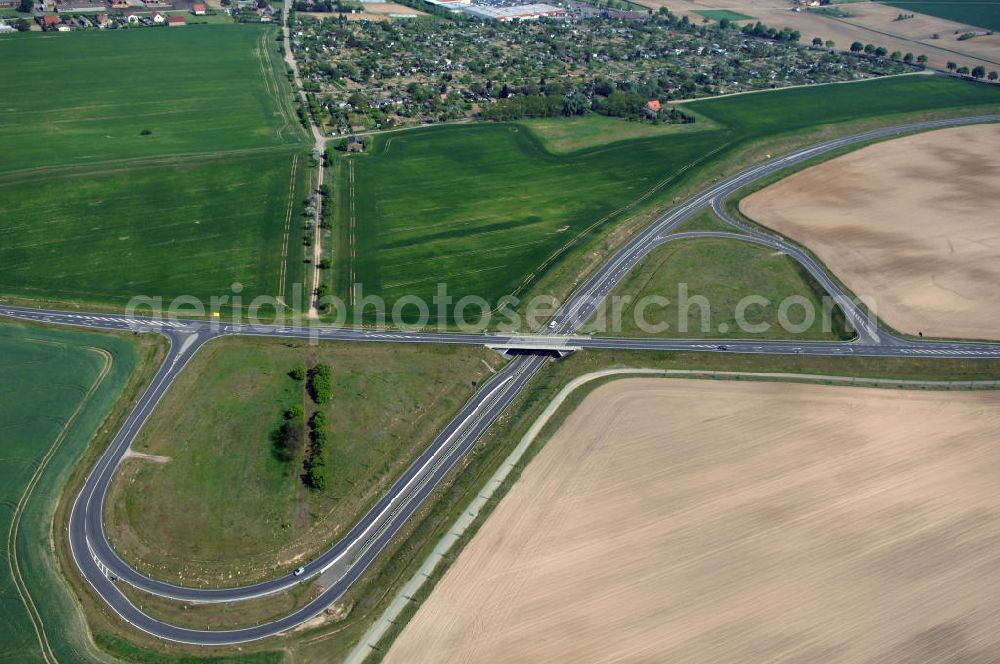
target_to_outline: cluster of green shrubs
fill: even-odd
[[[800,31],[785,27],[780,30],[766,25],[759,21],[753,24],[748,23],[741,27],[741,31],[744,35],[770,39],[782,42],[788,42],[792,43],[800,41],[801,35]]]
[[[329,430],[327,414],[321,410],[317,410],[310,419],[308,429],[310,444],[303,464],[305,472],[302,478],[311,489],[322,490],[327,486],[326,470],[328,455]],[[301,452],[305,439],[306,431],[305,414],[302,405],[296,404],[284,412],[283,421],[276,435],[275,446],[279,459],[286,462],[293,460]],[[317,364],[311,371],[307,371],[304,363],[298,363],[287,374],[296,381],[303,381],[308,377],[310,381],[309,387],[314,401],[318,404],[327,402],[330,398],[332,390],[332,370],[328,364]]]
[[[291,461],[301,449],[304,441],[305,428],[304,413],[302,406],[297,404],[286,410],[283,414],[283,420],[277,432],[274,443],[275,453],[278,459],[284,462]]]
[[[332,370],[329,365],[320,363],[316,365],[312,370],[310,376],[310,390],[312,397],[316,404],[323,404],[329,401],[332,393]]]
[[[306,482],[312,489],[321,490],[326,489],[327,483],[326,469],[327,459],[327,445],[329,440],[328,421],[324,411],[316,411],[311,419],[310,426],[311,441],[308,458],[305,463],[306,469]]]

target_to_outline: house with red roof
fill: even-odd
[[[42,24],[45,28],[57,26],[61,21],[61,17],[54,15],[46,15],[42,17]]]
[[[201,3],[194,3],[191,10],[194,15],[198,16],[202,16],[206,14],[206,8],[205,4]]]
[[[185,20],[183,16],[176,15],[172,15],[167,17],[166,21],[168,26],[181,26],[185,25]]]
[[[658,100],[650,100],[647,104],[647,109],[652,112],[655,113],[661,110],[661,102]]]

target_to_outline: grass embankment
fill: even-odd
[[[292,111],[290,92],[273,27],[217,25],[184,30],[83,31],[54,37],[26,35],[3,42],[4,52],[16,63],[0,85],[6,111],[0,121],[4,153],[0,163],[0,228],[5,240],[0,251],[0,293],[14,298],[100,308],[122,308],[132,296],[194,296],[207,301],[211,295],[231,295],[230,285],[239,281],[246,302],[261,294],[291,297],[293,284],[304,281],[302,202],[308,191],[309,159],[302,149],[305,136]]]
[[[430,300],[444,282],[455,299],[476,294],[495,306],[502,295],[564,294],[614,246],[680,196],[705,183],[707,179],[763,158],[751,149],[766,142],[777,153],[790,144],[858,127],[877,119],[882,124],[941,113],[956,113],[958,108],[1000,104],[1000,88],[938,77],[908,76],[843,85],[817,86],[691,102],[684,106],[716,125],[712,130],[670,132],[557,155],[523,125],[464,125],[382,135],[375,139],[369,154],[346,157],[338,189],[337,292],[346,299],[350,282],[362,282],[366,293],[381,295],[392,303],[407,294]]]
[[[0,324],[0,433],[3,443],[3,457],[0,461],[0,496],[7,507],[0,517],[6,544],[4,571],[0,576],[0,595],[3,599],[0,614],[0,662],[89,661],[97,654],[89,640],[79,605],[65,585],[52,549],[54,538],[61,540],[63,531],[52,526],[58,495],[89,442],[116,407],[116,401],[142,372],[136,369],[154,367],[162,346],[156,338],[106,335],[25,325],[5,321]]]
[[[500,357],[484,349],[398,345],[289,342],[263,339],[238,338],[215,341],[201,350],[175,383],[133,445],[136,451],[169,458],[163,463],[140,459],[126,460],[114,482],[107,517],[109,536],[124,557],[152,575],[193,585],[238,585],[289,571],[343,533],[440,430],[490,372],[483,360],[498,364]],[[308,488],[302,478],[308,448],[304,439],[289,453],[277,448],[276,435],[286,410],[303,407],[306,422],[318,408],[326,413],[330,426],[327,450],[327,486],[321,490]],[[332,366],[332,393],[328,402],[319,406],[308,394],[307,385],[287,375],[298,362],[311,368],[320,362]]]
[[[607,307],[590,322],[600,334],[639,337],[793,339],[807,341],[845,339],[854,336],[845,327],[842,314],[832,308],[824,321],[823,289],[794,261],[786,255],[762,246],[733,240],[706,238],[673,241],[656,249],[639,264],[612,293]],[[749,306],[739,304],[747,297],[764,298]],[[666,298],[670,302],[649,300],[653,297]]]

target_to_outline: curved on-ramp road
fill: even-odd
[[[230,334],[379,343],[439,343],[523,347],[544,338],[546,347],[590,348],[784,354],[978,358],[1000,358],[1000,343],[911,341],[886,332],[842,290],[838,283],[807,253],[784,239],[742,224],[726,214],[722,202],[737,190],[783,169],[831,151],[864,142],[927,129],[1000,121],[1000,115],[984,115],[896,126],[867,132],[808,147],[754,166],[714,184],[675,207],[634,236],[574,292],[553,318],[555,326],[531,338],[506,335],[255,325],[228,325],[210,321],[170,320],[111,314],[89,314],[18,307],[0,307],[0,315],[32,321],[103,329],[157,331],[171,340],[167,358],[84,483],[71,511],[68,536],[75,564],[96,593],[124,620],[143,631],[166,640],[201,645],[236,644],[275,635],[311,619],[344,594],[386,546],[438,484],[548,361],[540,354],[518,355],[484,384],[418,458],[344,537],[307,564],[301,576],[288,575],[237,588],[189,588],[154,579],[128,566],[109,543],[104,530],[103,507],[113,475],[135,437],[173,381],[199,347],[212,339]],[[664,242],[691,237],[723,237],[758,243],[784,252],[803,265],[836,301],[858,334],[851,342],[739,341],[713,342],[693,340],[602,338],[575,335],[607,296],[645,255]],[[236,630],[195,630],[165,623],[138,609],[115,584],[125,583],[148,593],[191,602],[235,602],[275,593],[324,573],[335,580],[308,604],[273,622]],[[710,206],[739,233],[714,232],[674,233],[675,228],[700,210]]]

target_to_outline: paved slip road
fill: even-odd
[[[102,510],[111,479],[134,438],[172,382],[201,345],[219,336],[242,335],[381,343],[435,343],[502,346],[506,344],[640,350],[901,357],[1000,358],[1000,343],[914,341],[887,333],[848,297],[837,282],[803,250],[779,237],[739,223],[727,215],[722,203],[738,189],[787,167],[846,146],[915,131],[968,124],[1000,121],[998,114],[911,124],[871,131],[809,147],[744,170],[709,187],[666,213],[627,242],[571,296],[554,317],[555,327],[533,337],[439,332],[409,332],[309,326],[229,325],[212,321],[155,319],[114,314],[94,314],[0,306],[1,316],[40,322],[115,330],[156,331],[171,341],[166,360],[86,480],[71,512],[68,537],[75,562],[87,581],[118,615],[139,629],[164,640],[203,645],[235,644],[278,634],[313,617],[344,594],[451,469],[549,360],[540,354],[518,355],[485,383],[419,457],[345,536],[308,564],[300,578],[289,575],[238,588],[189,588],[155,580],[130,567],[113,549],[104,532]],[[836,300],[859,335],[851,342],[725,341],[725,352],[718,343],[694,340],[599,338],[574,334],[589,320],[601,302],[642,258],[662,243],[690,237],[724,237],[761,244],[784,252],[801,263]],[[335,580],[307,605],[278,620],[245,629],[212,631],[183,628],[155,619],[134,606],[115,584],[125,583],[156,595],[194,602],[232,602],[274,593],[328,572]],[[673,229],[709,205],[738,232],[675,233]]]

